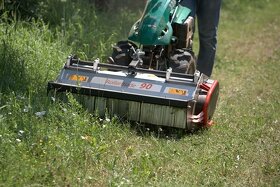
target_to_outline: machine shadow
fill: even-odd
[[[166,139],[179,140],[185,137],[195,135],[199,135],[203,133],[203,132],[208,129],[202,128],[201,128],[195,131],[188,131],[184,129],[180,129],[172,127],[162,126],[155,125],[149,124],[141,124],[134,122],[130,122],[130,128],[133,132],[134,130],[138,136],[147,137],[151,136],[160,139]]]

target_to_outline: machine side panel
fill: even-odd
[[[144,97],[151,97],[185,102],[193,99],[193,96],[196,90],[196,85],[193,83],[178,84],[160,81],[145,79],[137,78],[126,76],[121,76],[111,75],[99,73],[92,73],[81,71],[68,70],[64,69],[61,74],[56,83],[79,87],[82,88],[87,88],[98,91],[106,91],[114,93],[123,93],[123,95],[140,95]]]

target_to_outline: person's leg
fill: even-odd
[[[197,63],[197,69],[201,72],[210,77],[211,76],[215,58],[217,41],[217,31],[219,19],[221,3],[221,0],[198,0],[197,9],[197,13],[196,11],[198,23],[199,39],[200,42],[198,58]]]

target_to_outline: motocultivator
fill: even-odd
[[[102,116],[106,114],[115,115],[133,121],[155,125],[173,127],[193,131],[203,127],[212,126],[212,120],[219,94],[219,86],[218,81],[209,79],[208,77],[196,70],[195,56],[192,50],[193,24],[193,18],[189,16],[191,11],[187,8],[181,6],[177,0],[148,0],[142,17],[133,26],[129,34],[128,40],[118,42],[113,48],[113,53],[108,59],[108,63],[100,63],[99,59],[92,61],[85,61],[73,56],[69,56],[57,79],[48,83],[48,91],[54,94],[70,92],[75,96],[78,101],[90,111]]]

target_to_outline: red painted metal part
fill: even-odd
[[[207,91],[207,93],[205,101],[202,112],[203,112],[204,115],[203,124],[205,127],[209,127],[213,125],[213,121],[210,119],[209,118],[209,105],[213,96],[213,95],[215,91],[215,89],[217,89],[219,85],[218,81],[214,80],[212,84],[206,83],[204,83],[200,85],[200,88],[206,91]]]

